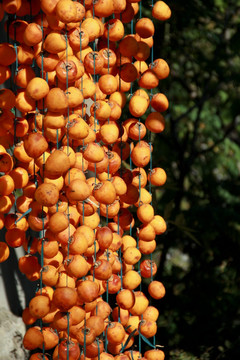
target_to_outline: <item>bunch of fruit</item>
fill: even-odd
[[[149,299],[141,290],[142,278],[152,279],[147,290],[153,299],[161,299],[165,293],[163,283],[153,279],[158,267],[151,257],[156,247],[156,236],[166,232],[166,224],[163,218],[153,211],[151,186],[163,186],[166,180],[166,172],[160,167],[152,168],[152,151],[151,133],[160,134],[166,125],[162,113],[168,109],[168,98],[157,91],[158,83],[169,75],[169,66],[163,58],[153,59],[154,21],[166,21],[172,15],[168,5],[160,0],[151,6],[153,20],[141,16],[141,2],[137,0],[87,0],[78,2],[70,0],[3,0],[0,6],[0,18],[3,22],[10,42],[0,43],[0,80],[2,84],[8,80],[12,85],[0,90],[0,229],[5,229],[5,241],[0,241],[0,263],[9,257],[9,248],[23,247],[27,254],[19,259],[19,269],[30,280],[39,283],[39,289],[23,312],[23,321],[28,327],[22,343],[25,348],[34,352],[29,359],[50,359],[48,352],[53,352],[52,359],[101,359],[134,360],[143,358],[142,352],[132,349],[136,335],[154,348],[143,353],[146,360],[164,360],[164,353],[147,339],[154,338],[157,331],[158,310],[150,304]],[[114,296],[116,307],[111,308],[109,298]]]

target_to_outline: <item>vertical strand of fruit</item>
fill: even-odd
[[[151,273],[150,282],[154,281],[153,280],[153,266],[152,268],[153,256],[151,251],[150,257],[151,267],[150,266]],[[152,46],[151,49],[151,64],[154,60],[154,46]],[[148,130],[148,142],[151,150],[151,135],[151,131]],[[150,165],[149,172],[151,175],[152,169],[152,151],[151,151],[150,156]],[[152,191],[151,179],[151,176],[149,176],[149,191],[150,195]],[[155,348],[156,342],[156,337],[154,334],[153,339],[153,344]],[[150,92],[150,99],[152,99],[153,93],[153,89],[151,89]],[[154,4],[154,0],[152,0],[151,6],[153,9]],[[152,204],[152,197],[151,199],[151,206]]]
[[[86,113],[84,113],[85,103],[85,99],[83,96],[82,109],[82,116],[86,122]],[[82,204],[83,204],[82,215],[82,222],[84,226],[85,218],[85,201],[83,201]],[[82,37],[81,26],[81,22],[80,24],[80,32],[79,30],[80,38],[80,57],[81,59],[82,47]],[[82,75],[80,82],[81,80],[81,91],[83,95],[83,77]],[[82,155],[82,170],[84,173],[84,159]],[[84,149],[84,138],[82,141],[82,146]],[[83,5],[85,6],[85,0]]]
[[[107,70],[109,75],[110,69],[110,58],[109,60],[110,54],[109,56],[110,52],[109,31],[109,21],[107,24]],[[107,279],[106,282],[106,301],[108,304],[109,300],[109,279]],[[108,342],[107,333],[109,324],[108,324],[105,331],[105,350],[107,353]],[[109,222],[108,215],[108,204],[106,204],[106,225],[108,225],[108,220]],[[109,182],[110,178],[109,165],[109,161],[108,160],[107,173],[107,179]],[[109,252],[108,248],[106,249],[107,261],[109,261]],[[108,154],[110,150],[110,146],[108,143],[108,152],[107,152]],[[110,314],[108,317],[108,321],[110,321]],[[108,124],[110,123],[109,118],[108,116]],[[98,344],[98,351],[99,349],[99,342]],[[99,358],[100,354],[99,356],[98,354],[98,360]]]
[[[93,76],[94,82],[96,85],[96,61],[95,54],[96,44],[94,39],[93,46],[94,50],[93,55]],[[97,127],[96,110],[96,93],[95,91],[94,98],[94,129],[95,133],[97,132],[96,125]],[[95,187],[96,185],[97,177],[96,162],[94,164],[94,177]],[[94,257],[93,261],[95,264],[96,260],[96,238],[95,236],[94,243]],[[93,281],[95,281],[95,267],[93,267]],[[94,17],[94,3],[93,5],[93,19]],[[99,218],[100,216],[100,206],[98,209],[99,213]],[[97,142],[97,138],[95,141]]]
[[[17,52],[16,35],[16,27],[14,23],[14,48],[16,56],[15,67],[15,77],[17,76],[18,72],[18,56]],[[16,130],[17,120],[17,113],[16,106],[14,106],[14,141],[13,148],[14,148],[17,142]],[[16,193],[16,188],[14,191],[14,205],[15,219],[17,219],[16,213],[17,211],[17,207],[16,202],[17,198]],[[15,86],[15,92],[16,90],[16,84],[13,82]],[[14,20],[16,20],[16,14],[14,17]],[[14,150],[13,152],[13,159],[14,157]],[[12,82],[12,79],[11,80]]]
[[[138,208],[142,206],[141,195],[141,175],[140,166],[139,168],[139,175],[138,173],[139,181],[139,193]],[[141,353],[142,341],[141,333],[141,329],[140,325],[138,330],[139,334],[139,353]],[[138,122],[139,128],[138,126],[139,136],[139,141],[138,139],[139,145],[141,140],[140,126],[141,122],[139,117],[139,124]],[[137,263],[137,268],[139,275],[141,275],[140,268],[140,258]],[[139,251],[139,236],[137,233],[137,248]],[[140,286],[140,291],[142,291],[142,282],[140,282],[139,288]],[[142,313],[141,316],[141,322],[143,318],[143,317]],[[141,7],[141,1],[140,3],[140,9]]]
[[[44,248],[45,238],[44,213],[43,206],[42,208],[42,234],[41,253],[41,269],[45,268],[44,267]],[[44,137],[44,99],[42,99],[42,113],[43,118],[42,123],[42,134]],[[42,40],[42,44],[44,43],[44,39],[43,20],[43,13],[41,10],[41,24]],[[41,63],[42,79],[44,76],[44,68],[43,55],[43,51],[41,54]],[[41,270],[40,283],[40,294],[42,294],[43,283],[42,278],[42,272]],[[44,181],[44,173],[45,155],[45,151],[43,154],[43,162],[42,175]],[[44,358],[45,349],[45,345],[43,341],[42,351],[43,357]],[[42,319],[40,319],[40,323],[41,331],[42,332],[43,327],[43,323]],[[36,113],[38,108],[38,103],[36,100],[36,111],[35,109]]]
[[[68,33],[67,26],[65,26],[65,32],[66,52],[66,65],[67,63],[66,70],[66,86],[67,92],[66,90],[67,100],[69,99],[68,84],[69,86],[68,73],[69,70],[68,65]],[[69,203],[69,199],[68,201],[67,209],[68,225],[68,232],[67,253],[67,261],[69,261],[69,257],[70,237],[70,222]],[[67,153],[68,157],[70,152],[69,147],[69,118],[70,112],[69,105],[69,101],[68,100],[67,110]],[[69,311],[67,311],[67,360],[69,360],[69,348],[70,332],[69,327],[70,329],[69,318]],[[70,185],[70,173],[68,170],[68,182]],[[66,286],[68,286],[68,276],[66,279]]]

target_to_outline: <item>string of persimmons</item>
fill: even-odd
[[[166,181],[166,172],[160,167],[153,167],[153,151],[152,138],[164,130],[165,122],[163,114],[168,108],[168,98],[158,90],[159,83],[169,75],[169,66],[163,58],[153,59],[155,21],[167,21],[172,13],[166,2],[158,1],[147,4],[153,18],[143,17],[141,0],[87,0],[83,1],[61,0],[3,0],[0,6],[0,18],[6,30],[7,42],[0,43],[0,82],[6,86],[0,90],[0,228],[4,232],[5,240],[0,242],[0,262],[7,261],[11,248],[23,247],[25,255],[19,258],[19,270],[32,282],[36,282],[36,293],[21,315],[27,328],[23,341],[24,348],[30,351],[30,360],[41,359],[75,360],[79,359],[122,360],[162,360],[166,356],[156,343],[158,309],[151,305],[151,300],[142,291],[142,279],[148,280],[148,292],[151,298],[159,300],[165,295],[164,285],[153,277],[157,272],[157,263],[153,259],[157,237],[166,231],[166,221],[155,212],[152,202],[152,187],[162,186]],[[141,355],[142,341],[150,348]]]

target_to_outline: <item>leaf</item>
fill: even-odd
[[[155,348],[155,344],[154,346],[146,337],[141,334],[141,332],[139,332],[139,335],[143,341],[149,345],[150,347]]]
[[[129,335],[127,339],[120,352],[121,354],[126,348],[126,347],[131,339],[135,334],[137,330],[138,329],[134,329]]]

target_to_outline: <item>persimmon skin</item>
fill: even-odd
[[[158,94],[154,94],[151,100],[151,105],[154,110],[161,113],[167,110],[169,106],[169,102],[167,98],[164,94],[160,93],[156,93]]]
[[[167,225],[164,219],[159,215],[155,215],[153,219],[151,220],[150,224],[154,229],[155,233],[158,235],[165,233],[167,229]]]
[[[157,320],[159,316],[159,312],[158,309],[152,306],[148,306],[147,308],[142,315],[142,318],[146,320],[158,321]]]
[[[154,25],[151,19],[147,18],[141,18],[136,24],[135,28],[136,32],[137,33],[143,38],[147,38],[154,35],[155,29],[154,30]]]
[[[111,277],[112,273],[112,268],[110,264],[107,260],[101,259],[103,260],[98,260],[94,265],[94,267],[95,277],[100,280],[107,280]]]
[[[36,101],[43,99],[48,93],[49,92],[49,88],[48,84],[44,79],[36,77],[34,77],[34,78],[30,80],[26,88],[26,93],[28,96]]]
[[[66,0],[60,0],[57,4],[55,10],[57,19],[61,21],[66,24],[71,23],[69,22],[74,22],[77,16],[77,9],[75,5],[72,1]]]
[[[165,355],[163,351],[158,349],[152,349],[154,350],[149,350],[144,353],[144,357],[148,360],[163,360],[165,359]]]
[[[165,60],[160,58],[155,60],[154,61],[154,62],[149,65],[149,67],[157,77],[160,80],[167,78],[169,76],[170,70],[169,66]]]
[[[100,249],[106,250],[111,244],[113,240],[113,234],[111,230],[106,226],[100,228],[98,228],[96,234],[96,238],[98,241]]]
[[[35,192],[35,198],[37,202],[43,206],[52,206],[56,204],[59,198],[59,191],[57,187],[53,184],[48,184],[44,183],[40,185]]]
[[[145,122],[146,127],[152,132],[155,133],[161,133],[165,128],[165,120],[162,114],[158,112],[153,112],[149,114]]]
[[[36,318],[41,318],[48,314],[48,313],[50,310],[50,302],[49,298],[43,295],[39,295],[32,298],[29,304],[29,308],[30,314]]]
[[[116,344],[121,344],[125,336],[125,331],[123,325],[118,322],[113,322],[109,324],[107,334],[107,338],[109,342],[118,345]]]
[[[151,297],[153,297],[155,299],[160,299],[164,297],[166,292],[164,285],[159,281],[154,281],[150,283],[148,287],[148,291]]]
[[[168,20],[171,16],[171,10],[167,4],[163,1],[157,1],[154,5],[152,9],[152,16],[156,19],[161,20],[159,21],[164,21]]]
[[[79,345],[71,340],[68,343],[68,340],[63,340],[58,347],[58,354],[61,356],[58,358],[66,360],[68,357],[69,355],[69,359],[79,359],[80,354],[80,350]]]
[[[23,339],[23,346],[28,350],[32,350],[36,349],[42,345],[44,340],[43,336],[40,330],[40,328],[36,327],[30,327],[26,332]]]
[[[86,302],[90,302],[94,300],[98,297],[99,289],[99,287],[97,283],[93,281],[89,280],[83,280],[85,281],[80,281],[77,287],[77,290],[78,294],[82,301]]]
[[[10,251],[8,245],[4,242],[1,241],[0,244],[0,263],[1,263],[7,260],[10,254]]]
[[[66,287],[61,287],[63,288],[58,288],[54,291],[53,296],[53,303],[62,311],[66,311],[76,304],[77,300],[77,293],[74,289]]]
[[[148,175],[148,181],[151,182],[152,185],[157,186],[162,186],[166,183],[167,177],[165,170],[161,168],[157,167],[151,170]]]
[[[135,299],[133,291],[128,289],[123,289],[117,294],[116,299],[117,303],[121,308],[125,309],[129,309],[134,305],[135,301]]]
[[[108,181],[104,181],[104,182],[97,184],[94,189],[93,194],[97,201],[98,201],[101,203],[108,205],[112,204],[115,201],[116,197],[116,192],[114,187],[112,183]]]
[[[123,287],[126,289],[134,290],[135,289],[140,285],[141,281],[141,277],[137,272],[133,270],[129,270],[123,277]]]

